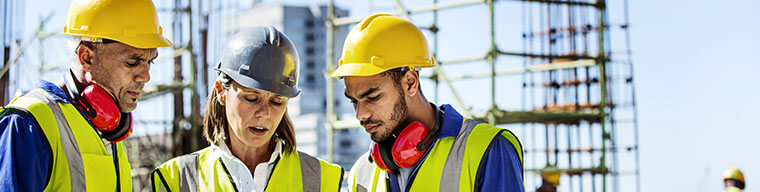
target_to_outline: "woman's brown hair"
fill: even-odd
[[[203,123],[203,135],[209,143],[219,146],[223,142],[229,146],[230,146],[229,131],[229,126],[225,112],[226,108],[218,99],[218,95],[215,90],[212,89],[207,99]],[[287,152],[295,151],[296,142],[295,137],[294,127],[290,119],[286,108],[282,119],[273,136],[272,140],[273,142],[275,137],[280,138],[283,142],[283,150]],[[221,84],[223,89],[229,89],[232,83],[235,82],[227,75],[222,72],[217,80]]]

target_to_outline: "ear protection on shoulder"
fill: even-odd
[[[392,173],[398,172],[398,168],[405,168],[410,167],[417,163],[422,157],[430,145],[432,145],[435,136],[439,129],[432,132],[419,121],[414,121],[401,130],[397,137],[394,139],[386,139],[385,141],[375,142],[372,143],[370,155],[372,161],[382,169],[387,172]],[[436,124],[442,114],[441,111],[436,108]]]
[[[118,142],[124,140],[131,134],[132,126],[132,120],[131,113],[120,113],[117,100],[103,88],[95,84],[87,86],[80,94],[73,79],[73,73],[70,71],[69,75],[65,75],[65,83],[68,91],[73,98],[75,106],[79,107],[90,121],[100,132],[100,136],[112,142]]]

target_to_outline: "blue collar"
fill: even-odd
[[[442,104],[439,108],[442,113],[442,118],[440,121],[441,125],[438,127],[441,129],[437,138],[440,139],[446,137],[453,137],[457,136],[461,128],[464,118],[461,114],[460,114],[449,104]]]
[[[73,102],[68,96],[65,91],[53,83],[48,81],[43,80],[39,80],[39,88],[50,94],[54,99],[56,102],[63,103],[73,103]]]

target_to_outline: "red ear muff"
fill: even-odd
[[[390,173],[394,173],[397,169],[397,167],[394,163],[393,160],[385,160],[391,158],[387,156],[389,155],[382,155],[381,148],[377,142],[373,142],[371,147],[371,151],[370,156],[371,154],[372,159],[379,168],[385,171]],[[390,165],[396,167],[396,169],[390,169],[388,165]],[[389,164],[386,164],[386,162],[389,162]]]
[[[131,134],[132,128],[132,118],[131,113],[121,113],[116,99],[109,94],[105,89],[95,84],[86,87],[80,94],[73,79],[74,74],[71,70],[69,74],[64,76],[64,82],[69,93],[73,97],[74,103],[79,109],[83,111],[85,115],[98,130],[101,137],[112,142],[118,142],[124,140]]]
[[[414,121],[403,129],[395,140],[388,140],[379,142],[373,142],[371,148],[371,156],[373,161],[382,169],[387,172],[392,173],[397,172],[399,168],[404,168],[412,166],[419,161],[429,145],[430,133],[428,129],[421,123],[417,121]],[[390,142],[392,142],[392,147],[390,147]]]
[[[131,113],[121,113],[121,120],[120,120],[118,125],[114,129],[109,131],[105,131],[101,130],[101,136],[107,140],[113,142],[117,142],[121,141],[125,139],[131,134],[132,130],[132,118]]]
[[[121,113],[116,102],[107,91],[97,85],[89,85],[81,93],[82,98],[86,101],[80,101],[82,104],[87,106],[85,110],[91,121],[96,128],[102,131],[112,131],[119,125],[119,121],[121,117]]]
[[[425,147],[420,148],[422,149],[418,149],[418,145],[424,141],[428,135],[429,131],[423,124],[417,121],[414,121],[401,131],[393,146],[392,151],[392,155],[393,159],[398,166],[404,168],[413,166],[422,156],[427,148]]]

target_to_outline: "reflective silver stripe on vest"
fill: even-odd
[[[86,191],[85,175],[84,171],[83,162],[80,151],[70,127],[58,103],[51,97],[39,91],[32,91],[25,95],[28,97],[39,99],[49,107],[55,117],[59,132],[60,141],[65,155],[69,170],[70,178],[71,191]]]
[[[179,178],[185,178],[180,180],[179,187],[179,192],[194,192],[198,191],[198,153],[192,153],[187,155],[181,156],[177,158],[179,169]]]
[[[84,165],[82,162],[82,155],[77,144],[76,140],[71,132],[71,128],[61,108],[55,100],[49,96],[39,91],[31,91],[25,95],[28,97],[35,98],[40,100],[48,106],[53,113],[57,125],[58,123],[58,134],[61,139],[61,147],[63,147],[63,152],[69,165],[69,176],[71,184],[71,191],[87,191],[84,174]]]
[[[466,142],[469,135],[477,124],[480,123],[474,120],[468,119],[463,122],[462,127],[460,131],[453,142],[452,146],[447,157],[447,159],[444,165],[440,182],[440,191],[459,191],[459,184],[460,176],[462,168],[462,163],[464,159]]]
[[[311,191],[320,191],[321,181],[321,166],[319,160],[307,154],[303,153],[299,151],[299,156],[301,171],[302,186],[304,192]]]

